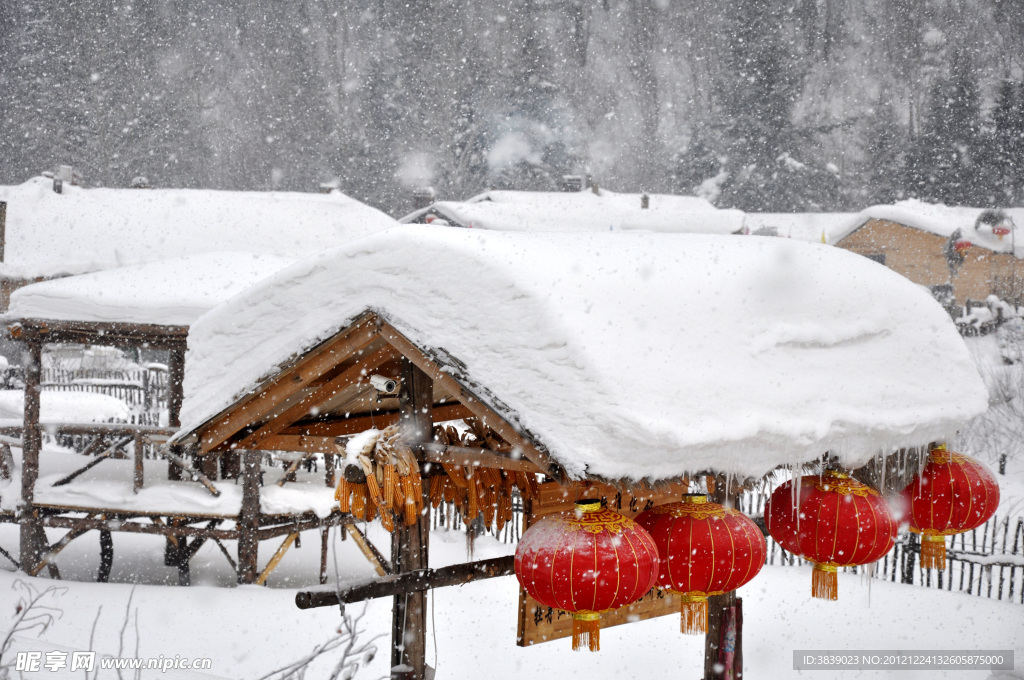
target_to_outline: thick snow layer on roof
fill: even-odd
[[[637,194],[618,194],[604,190],[596,194],[589,190],[580,192],[538,192],[492,191],[474,197],[465,202],[442,201],[402,218],[401,222],[413,222],[432,210],[454,225],[501,231],[540,232],[546,231],[557,232],[648,231],[675,233],[733,233],[743,228],[743,212],[736,210],[720,210],[704,199],[699,197],[654,194],[650,195],[648,209],[641,208],[641,196]]]
[[[52,181],[40,176],[17,186],[0,186],[0,200],[8,203],[4,262],[0,264],[0,275],[11,277],[51,276],[82,273],[203,252],[233,251],[303,257],[396,224],[394,220],[383,213],[337,192],[328,195],[278,192],[235,192],[206,190],[86,189],[65,184],[62,195],[52,192]]]
[[[227,253],[205,253],[49,280],[19,288],[12,295],[7,318],[23,318],[172,325],[189,325],[207,311],[272,274],[295,262],[296,258],[241,252]]]
[[[924,289],[866,259],[839,249],[778,238],[661,234],[511,234],[421,226],[394,229],[303,261],[210,312],[193,324],[186,367],[183,431],[190,431],[217,415],[299,351],[335,333],[368,308],[377,311],[423,349],[442,348],[462,362],[484,400],[534,436],[574,477],[586,473],[612,478],[663,478],[709,469],[756,477],[780,464],[806,462],[830,449],[850,465],[859,465],[883,450],[946,438],[964,420],[986,409],[987,391],[950,319]]]
[[[976,229],[977,220],[984,210],[980,208],[957,207],[928,203],[917,200],[906,200],[890,205],[878,205],[867,208],[848,224],[846,229],[837,231],[834,242],[838,242],[872,219],[885,220],[911,227],[947,238],[957,230],[961,231],[961,238],[971,241],[975,245],[997,252],[1010,253],[1016,248],[1016,257],[1024,257],[1024,244],[1021,237],[1016,237],[1016,231],[1024,225],[1024,208],[1003,209],[1004,214],[1011,219],[1011,224],[1006,225],[1013,229],[1015,233],[1004,235],[1002,240],[992,232],[991,225],[981,225]]]
[[[752,234],[760,232],[770,235],[813,242],[835,243],[837,234],[847,235],[852,228],[858,215],[854,213],[745,213],[744,218],[745,232]]]

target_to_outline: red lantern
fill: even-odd
[[[968,240],[959,240],[954,243],[954,252],[959,253],[965,252],[970,249],[974,245]]]
[[[704,633],[707,629],[707,597],[734,590],[753,579],[764,565],[766,557],[766,541],[754,522],[737,510],[724,508],[721,504],[708,502],[705,494],[688,494],[679,502],[658,506],[640,515],[636,520],[649,531],[658,549],[660,564],[657,582],[662,589],[677,593],[682,597],[681,612],[681,632],[691,634]]]
[[[771,536],[785,548],[815,563],[812,578],[812,596],[837,600],[837,567],[867,564],[878,560],[893,547],[897,527],[886,503],[876,490],[840,472],[826,471],[820,476],[803,476],[794,491],[792,480],[782,484],[771,496],[765,510],[766,523]]]
[[[907,505],[911,531],[921,534],[921,567],[927,568],[945,569],[946,554],[945,537],[971,530],[985,523],[994,513],[999,503],[1000,494],[998,485],[993,475],[979,462],[965,455],[948,451],[944,444],[931,449],[927,464],[901,495]]]
[[[581,500],[575,504],[575,511],[543,518],[524,532],[515,554],[515,573],[521,585],[531,596],[544,605],[573,613],[573,650],[579,650],[586,644],[592,652],[599,649],[600,613],[618,608],[640,599],[653,587],[658,569],[658,551],[650,535],[636,522],[610,509],[602,508],[599,500]]]
[[[1003,237],[1010,233],[1010,228],[1005,226],[1000,225],[998,226],[992,226],[992,233],[998,236],[998,240],[1002,241]]]

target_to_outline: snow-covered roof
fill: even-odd
[[[77,274],[199,253],[229,251],[302,257],[397,224],[388,215],[339,193],[321,194],[162,189],[85,189],[65,183],[62,194],[53,193],[51,180],[39,176],[17,186],[0,186],[0,200],[8,202],[4,262],[0,264],[0,276],[23,278]]]
[[[1024,239],[1014,237],[1016,230],[1024,226],[1024,208],[1003,209],[1012,222],[1013,233],[1006,235],[1001,239],[992,232],[991,225],[981,225],[977,230],[975,226],[979,217],[985,210],[980,208],[957,207],[928,203],[917,200],[904,200],[891,205],[878,205],[869,207],[860,213],[848,224],[847,228],[836,233],[834,243],[844,239],[872,219],[890,221],[947,238],[960,229],[962,239],[995,252],[1006,253],[1015,252],[1017,257],[1024,257]]]
[[[656,194],[649,195],[649,208],[641,208],[641,194],[620,194],[601,189],[597,195],[591,191],[563,192],[490,191],[462,202],[442,201],[399,219],[404,223],[413,223],[429,213],[436,214],[454,226],[470,227],[501,231],[536,232],[546,231],[565,232],[644,231],[679,233],[735,233],[743,228],[743,212],[736,210],[719,210],[706,200],[698,197]]]
[[[244,252],[221,252],[170,258],[153,262],[49,280],[19,288],[12,294],[7,319],[45,319],[92,322],[113,322],[188,326],[204,313],[263,279],[295,262],[297,258]]]
[[[857,213],[744,213],[744,231],[751,234],[762,233],[813,242],[835,244],[837,234],[847,235],[858,217]]]
[[[830,449],[849,465],[859,465],[883,450],[947,438],[961,422],[987,408],[987,392],[951,320],[924,289],[866,259],[840,249],[786,239],[667,234],[515,234],[416,225],[387,231],[299,262],[210,312],[193,324],[186,364],[183,432],[194,431],[279,370],[297,353],[335,334],[367,309],[374,310],[423,350],[442,349],[465,365],[468,389],[533,437],[573,476],[588,474],[611,478],[665,478],[710,469],[757,477],[778,465],[812,460]]]

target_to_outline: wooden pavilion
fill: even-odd
[[[194,450],[197,459],[240,457],[244,489],[256,486],[262,450],[343,456],[337,494],[344,521],[373,520],[375,503],[392,538],[390,553],[368,545],[381,577],[368,583],[299,592],[295,602],[304,608],[394,596],[391,663],[408,677],[425,678],[426,590],[512,573],[512,557],[430,567],[428,505],[454,502],[466,519],[500,527],[513,495],[523,498],[524,523],[567,508],[581,496],[596,495],[628,515],[679,496],[697,476],[716,499],[728,504],[743,479],[757,479],[777,466],[815,460],[828,450],[847,468],[859,467],[879,454],[929,442],[986,406],[985,390],[950,320],[936,304],[899,276],[875,277],[874,265],[833,250],[780,240],[604,234],[582,239],[564,235],[503,235],[442,228],[412,227],[383,234],[310,260],[226,303],[193,327],[182,430],[174,442]],[[531,644],[568,635],[568,621],[520,595],[518,643]],[[257,518],[243,507],[240,523],[239,573],[251,580],[258,561]],[[739,613],[734,592],[712,600],[706,660],[709,679],[720,647],[715,626]],[[654,592],[606,624],[675,612],[669,597]],[[383,429],[368,459],[355,454],[353,436]],[[593,276],[610,268],[623,278],[612,282]],[[386,459],[374,458],[385,441]],[[886,307],[863,305],[884,298]]]

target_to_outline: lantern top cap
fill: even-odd
[[[682,495],[681,502],[685,504],[703,504],[708,502],[707,494],[697,493],[695,494],[686,494]]]
[[[846,479],[850,478],[850,475],[844,472],[836,470],[827,470],[825,473],[826,476],[834,477],[835,478]]]
[[[947,445],[945,444],[937,444],[930,447],[930,452],[941,451],[947,451]]]
[[[600,499],[580,499],[575,502],[575,509],[579,512],[586,513],[599,511],[601,508],[601,503]]]

